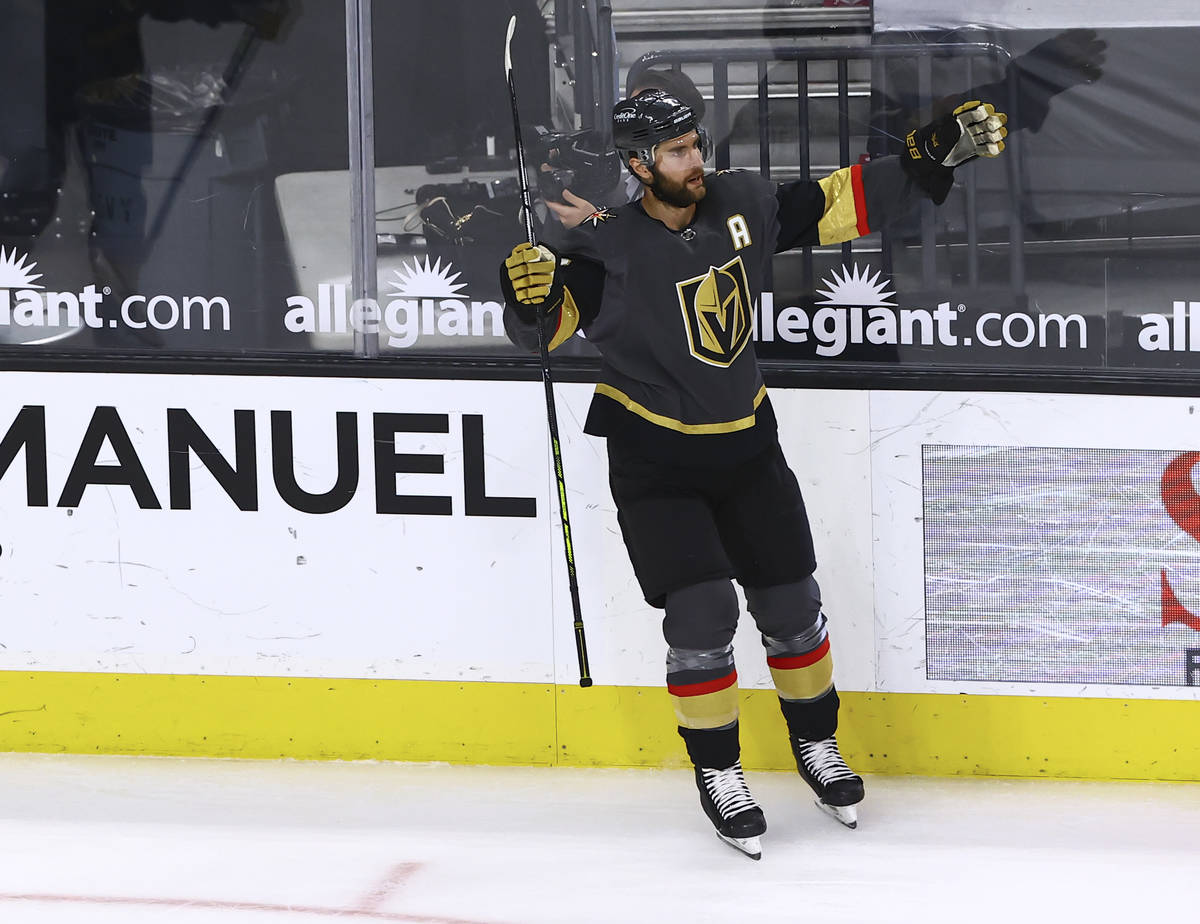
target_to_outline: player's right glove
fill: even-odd
[[[546,245],[534,245],[524,241],[514,247],[505,261],[501,281],[504,288],[511,292],[515,308],[525,321],[533,321],[535,314],[545,314],[555,309],[561,301],[563,284],[557,255]]]
[[[994,110],[991,104],[974,100],[962,104],[949,113],[909,133],[906,139],[906,152],[902,156],[906,171],[939,205],[944,201],[953,182],[952,172],[954,168],[978,157],[996,157],[1004,150],[1007,116]]]

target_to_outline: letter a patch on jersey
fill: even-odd
[[[726,223],[734,250],[740,250],[752,244],[750,232],[745,217],[739,213],[727,219]]]
[[[687,334],[690,353],[700,361],[716,366],[729,366],[746,346],[751,334],[751,300],[745,269],[740,255],[721,267],[711,267],[706,274],[677,283],[677,291]]]

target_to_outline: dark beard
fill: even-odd
[[[677,208],[685,209],[695,204],[703,198],[706,192],[706,187],[702,185],[697,189],[693,191],[686,186],[686,181],[667,185],[656,171],[650,188],[659,200]]]

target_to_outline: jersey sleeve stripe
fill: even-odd
[[[852,183],[853,195],[856,211],[858,236],[865,236],[871,233],[867,211],[867,205],[861,165],[855,164],[850,169]]]
[[[866,202],[862,196],[861,167],[842,168],[817,182],[825,196],[825,210],[818,222],[819,241],[821,245],[840,243],[860,236],[860,221],[865,219]],[[853,181],[854,170],[858,171],[858,184]],[[860,209],[864,216],[860,220]]]

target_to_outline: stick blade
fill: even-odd
[[[516,25],[516,14],[510,16],[507,28],[504,59],[506,75],[511,76],[512,71],[511,44]]]

